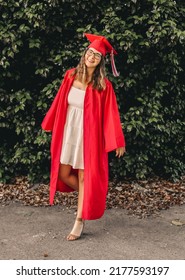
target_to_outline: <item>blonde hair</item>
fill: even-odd
[[[106,77],[105,70],[105,61],[103,56],[102,56],[100,61],[98,65],[97,65],[90,81],[88,83],[87,71],[87,67],[85,64],[85,55],[87,50],[85,50],[81,58],[79,63],[72,74],[70,75],[75,76],[76,74],[76,79],[83,83],[93,84],[92,85],[92,87],[97,90],[100,91],[104,90],[106,88],[105,77]]]

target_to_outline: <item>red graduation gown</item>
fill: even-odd
[[[100,92],[94,89],[89,85],[86,90],[84,102],[84,184],[84,196],[82,218],[88,220],[98,219],[103,215],[105,208],[107,189],[108,191],[108,152],[120,147],[126,146],[123,132],[121,126],[116,97],[111,82],[106,78],[106,89]],[[64,128],[68,104],[67,101],[68,94],[75,78],[70,75],[74,69],[71,69],[66,72],[64,79],[54,100],[42,123],[42,129],[52,131],[51,149],[50,147],[51,155],[50,193],[50,204],[53,204],[54,197],[56,191],[67,192],[73,191],[70,187],[64,184],[58,177],[60,158]]]

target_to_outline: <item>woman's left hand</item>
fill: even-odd
[[[120,147],[116,149],[116,157],[120,158],[122,155],[123,157],[123,155],[125,152],[125,147]]]

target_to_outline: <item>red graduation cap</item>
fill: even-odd
[[[117,71],[114,60],[114,54],[117,54],[116,50],[115,50],[104,36],[101,36],[92,34],[84,33],[84,34],[91,43],[88,47],[89,49],[90,47],[95,49],[99,52],[104,56],[108,53],[110,53],[111,61],[112,71],[114,76],[119,76],[119,73]]]

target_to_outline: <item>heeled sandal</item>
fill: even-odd
[[[84,224],[85,224],[84,220],[81,218],[76,218],[75,223],[78,222],[82,223],[82,226],[81,231],[79,235],[76,235],[71,232],[67,237],[67,241],[74,241],[79,239],[80,238],[81,238],[84,228]],[[70,239],[71,238],[73,239]]]

